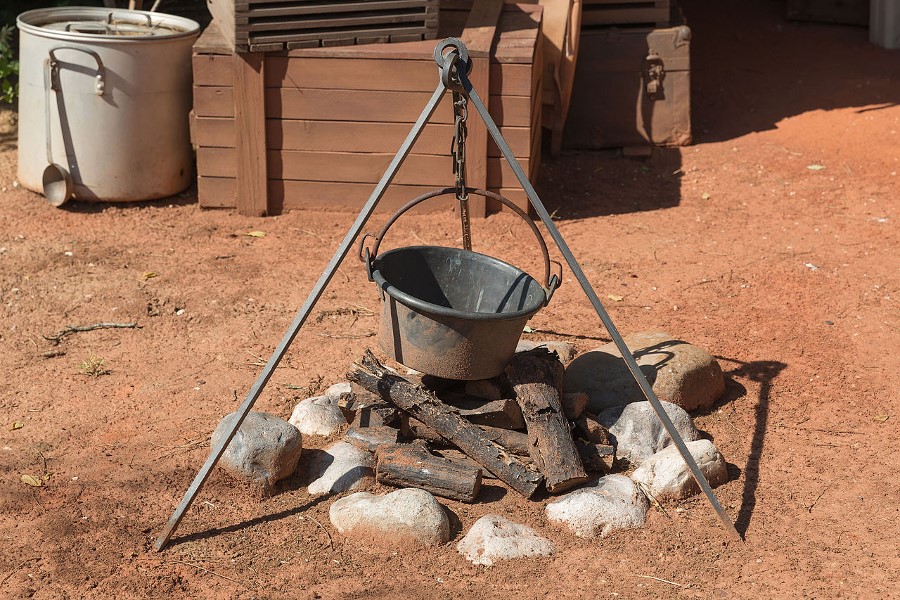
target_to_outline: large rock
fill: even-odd
[[[548,520],[568,527],[575,535],[585,538],[604,537],[616,530],[642,527],[649,507],[647,498],[635,483],[626,476],[615,474],[600,478],[595,485],[572,492],[548,504],[545,509]]]
[[[674,443],[649,401],[644,401],[607,409],[597,415],[597,420],[609,430],[611,444],[616,447],[616,460],[627,460],[632,467],[637,467],[647,458]],[[687,442],[700,439],[699,433],[686,411],[676,405],[663,401],[661,404],[681,437]]]
[[[538,535],[532,528],[512,522],[501,516],[488,514],[476,521],[465,536],[457,544],[456,548],[466,559],[475,564],[490,566],[496,561],[538,556],[551,556],[555,551],[555,547],[551,541]]]
[[[289,420],[302,434],[314,436],[329,436],[339,431],[347,422],[343,412],[339,406],[339,397],[326,395],[306,399],[297,404],[293,411]]]
[[[420,489],[406,488],[379,497],[367,492],[359,492],[335,501],[330,508],[329,515],[331,522],[340,533],[353,537],[369,539],[394,547],[407,546],[410,542],[419,546],[433,546],[447,542],[449,538],[449,519],[441,504],[429,492]]]
[[[648,458],[632,473],[631,478],[640,485],[652,497],[658,500],[669,499],[681,499],[700,492],[699,486],[694,479],[690,470],[675,445],[666,448]],[[727,482],[728,478],[726,462],[713,443],[705,439],[686,443],[692,456],[712,487]]]
[[[723,373],[717,361],[704,350],[662,332],[651,332],[626,335],[624,340],[659,399],[676,404],[689,411],[709,407],[723,395],[725,387]],[[589,395],[589,411],[598,412],[609,407],[645,400],[644,395],[625,364],[615,344],[612,342],[576,358],[567,366],[564,387],[565,392],[583,391]]]
[[[356,447],[346,442],[340,441],[323,450],[311,450],[307,451],[308,462],[304,465],[307,471],[308,491],[311,495],[330,494],[356,489],[367,479],[371,479],[374,475],[374,458],[371,452]]]
[[[245,418],[220,459],[218,465],[237,478],[247,481],[258,494],[270,495],[276,482],[290,476],[295,470],[299,460],[302,448],[302,436],[296,427],[276,416],[267,413],[251,411]],[[221,420],[212,435],[211,443],[214,448],[220,443],[231,429],[237,414],[232,412]]]

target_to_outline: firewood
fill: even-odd
[[[347,374],[349,379],[386,399],[435,430],[444,438],[452,442],[461,450],[516,491],[528,498],[532,496],[544,479],[540,474],[531,470],[497,444],[489,440],[483,431],[447,407],[429,391],[387,371],[368,349],[365,354],[355,370]]]
[[[587,470],[602,473],[608,473],[612,471],[615,465],[615,461],[614,446],[605,444],[596,444],[580,441],[575,444],[582,461]]]
[[[488,400],[465,394],[444,392],[437,394],[438,398],[447,404],[457,409],[461,415],[473,424],[510,429],[523,429],[525,425],[521,410],[516,401],[511,399]]]
[[[583,392],[577,392],[573,393],[562,393],[561,400],[562,407],[566,418],[573,421],[579,418],[583,413],[588,403],[589,398],[587,394]]]
[[[585,482],[588,478],[578,453],[560,403],[560,398],[563,368],[556,355],[540,347],[533,350],[515,355],[506,370],[526,422],[530,443],[529,450],[537,468],[544,475],[547,489],[553,493],[559,493]]]
[[[346,433],[344,437],[347,442],[369,451],[373,451],[382,445],[397,444],[400,431],[396,428],[385,426],[361,427],[351,426]]]
[[[378,482],[398,487],[414,487],[424,489],[435,495],[465,502],[474,502],[480,489],[482,476],[481,469],[457,462],[448,458],[435,456],[418,444],[394,444],[381,446],[376,450],[376,478]]]
[[[478,426],[483,430],[490,440],[498,444],[511,453],[520,456],[530,456],[529,448],[530,444],[527,433],[500,428],[485,426]]]
[[[582,438],[587,441],[596,444],[601,444],[608,445],[612,443],[608,429],[601,424],[597,419],[596,415],[585,412],[575,422],[577,436]]]

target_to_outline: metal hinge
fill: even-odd
[[[654,51],[651,50],[645,59],[644,73],[646,82],[646,93],[652,98],[660,97],[663,91],[662,87],[662,83],[665,76],[665,71],[662,57]]]

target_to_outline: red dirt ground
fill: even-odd
[[[870,46],[864,29],[784,22],[782,2],[684,1],[693,30],[695,146],[657,152],[647,161],[624,161],[613,153],[571,154],[547,162],[538,188],[601,297],[622,296],[607,307],[621,331],[664,330],[706,348],[719,358],[728,378],[726,397],[697,421],[732,464],[732,479],[716,491],[747,543],[731,543],[703,497],[652,510],[645,527],[596,541],[579,540],[545,522],[543,498],[530,503],[499,487],[478,505],[444,502],[456,516],[451,544],[431,550],[395,552],[344,541],[327,520],[331,499],[310,498],[298,482],[288,481],[273,498],[260,502],[218,473],[209,480],[167,552],[156,554],[149,547],[208,453],[207,439],[219,420],[246,393],[355,215],[305,211],[261,219],[199,209],[192,195],[130,206],[77,204],[54,210],[39,196],[15,186],[15,134],[6,111],[0,168],[0,596],[46,598],[115,597],[253,598],[459,597],[610,598],[900,597],[898,454],[900,287],[900,143],[900,55]],[[376,309],[376,293],[355,260],[347,260],[263,394],[257,408],[287,417],[297,401],[342,378],[378,324],[373,317],[326,316],[322,311],[361,306]],[[454,543],[478,517],[492,511],[534,527],[557,543],[556,556],[485,567],[472,567],[455,552]],[[570,339],[584,352],[609,339],[569,275],[551,305],[534,317],[532,338]],[[475,245],[529,267],[535,252],[513,217],[502,213],[476,224]],[[401,220],[393,243],[458,243],[457,219],[450,213]],[[43,337],[70,325],[133,321],[142,328],[74,333],[55,347]],[[93,355],[104,359],[105,376],[87,376],[78,365]],[[22,475],[49,476],[42,488],[22,484]],[[267,233],[262,239],[241,235],[253,229]]]

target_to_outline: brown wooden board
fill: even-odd
[[[678,146],[691,143],[690,106],[690,30],[686,25],[670,28],[607,28],[583,30],[572,101],[563,139],[564,146],[572,148],[600,148],[655,145]],[[651,67],[662,67],[663,75],[655,92],[651,88]]]

